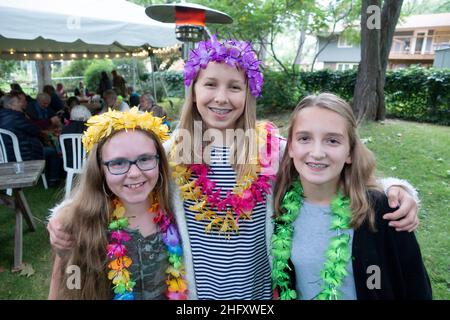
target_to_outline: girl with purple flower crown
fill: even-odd
[[[214,36],[208,40],[200,42],[192,52],[186,64],[184,73],[187,92],[178,127],[164,146],[169,157],[172,174],[169,197],[181,237],[189,299],[272,299],[271,269],[269,261],[269,244],[273,228],[271,219],[273,215],[272,198],[272,188],[279,161],[279,154],[283,154],[285,142],[277,134],[275,127],[269,122],[256,122],[256,99],[262,92],[263,76],[257,56],[249,42],[233,40],[219,40]],[[404,188],[392,186],[401,182],[390,180],[389,196],[392,203],[400,203],[400,209],[391,215],[392,221],[405,216],[402,220],[393,222],[397,228],[414,229],[417,224],[417,204]],[[58,217],[51,219],[48,228],[50,232],[52,245],[57,248],[64,248],[71,245],[70,236],[62,232]]]

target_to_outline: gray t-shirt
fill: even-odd
[[[296,276],[296,286],[299,299],[306,300],[312,300],[321,292],[322,280],[320,275],[325,259],[325,253],[332,237],[337,235],[337,231],[330,231],[331,221],[331,210],[329,206],[317,205],[304,201],[299,215],[294,223],[294,228],[293,245],[291,255],[291,260],[295,268]],[[342,299],[347,300],[356,300],[356,292],[353,274],[351,259],[347,266],[348,274],[344,280],[343,285],[339,288],[342,294]],[[350,243],[350,251],[352,246],[353,236],[353,229],[349,229],[342,232],[349,234],[351,238]]]

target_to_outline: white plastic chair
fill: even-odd
[[[61,148],[63,156],[63,165],[64,169],[67,173],[65,188],[65,199],[69,198],[72,187],[73,178],[74,174],[78,174],[82,173],[83,164],[86,157],[86,151],[82,144],[82,134],[61,134],[59,138]],[[71,145],[72,155],[72,166],[70,167],[68,166],[66,146],[65,141],[70,141],[69,148]]]
[[[16,162],[21,162],[23,161],[21,156],[18,139],[16,135],[12,132],[8,130],[0,128],[0,163],[6,163],[8,162],[6,150],[6,147],[2,136],[3,134],[8,136],[11,138],[13,145],[14,154],[16,159]],[[48,189],[47,181],[45,175],[45,173],[42,173],[41,177],[43,182],[44,188]],[[12,191],[11,189],[7,189],[7,193],[8,195],[12,195]]]

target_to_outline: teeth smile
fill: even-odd
[[[319,164],[307,163],[307,165],[313,168],[326,168],[328,165],[323,164]]]
[[[127,187],[131,189],[135,189],[143,185],[144,185],[145,182],[141,182],[143,183],[133,184],[124,185]]]
[[[232,111],[230,110],[232,109],[222,109],[212,108],[210,107],[209,109],[216,113],[221,115],[226,114]]]

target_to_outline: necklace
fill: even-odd
[[[221,188],[216,189],[216,183],[207,176],[211,171],[208,165],[204,164],[178,165],[171,163],[173,175],[181,193],[183,201],[190,200],[195,203],[188,208],[197,213],[195,216],[195,221],[206,221],[205,232],[217,231],[229,236],[231,232],[239,233],[239,220],[245,219],[251,220],[253,210],[256,205],[265,201],[265,196],[271,192],[271,183],[275,178],[275,174],[271,171],[268,159],[272,159],[272,153],[278,152],[279,148],[279,141],[276,136],[274,126],[269,122],[261,122],[256,127],[257,136],[259,145],[266,149],[260,153],[258,160],[258,166],[256,171],[261,174],[246,175],[240,179],[232,191],[228,191],[225,198],[220,198]],[[196,174],[197,178],[191,179],[192,174]],[[225,215],[219,215],[218,211],[225,212]]]
[[[288,263],[291,253],[294,229],[293,225],[300,212],[303,200],[303,189],[298,179],[291,186],[284,196],[282,202],[281,207],[286,211],[274,219],[275,229],[272,239],[273,271],[272,272],[273,288],[278,292],[281,300],[289,300],[297,298],[297,293],[292,287],[289,274],[290,268]],[[341,231],[350,228],[350,222],[351,212],[349,206],[350,202],[349,198],[339,193],[331,201],[332,220],[330,230],[336,231],[337,235],[331,238],[330,243],[325,253],[326,260],[320,273],[322,280],[322,291],[314,298],[318,300],[338,300],[341,296],[339,288],[342,284],[344,279],[347,274],[346,267],[351,257],[351,251],[349,247],[350,241],[350,236]]]
[[[110,242],[107,247],[107,256],[111,260],[107,267],[111,270],[108,273],[108,278],[113,282],[113,290],[115,294],[114,300],[134,300],[133,288],[136,283],[132,279],[128,269],[132,263],[132,259],[126,256],[127,251],[126,244],[132,237],[123,229],[128,226],[128,219],[125,215],[125,209],[118,199],[114,199],[113,203],[115,207],[113,212],[111,221],[108,228],[111,232],[110,238]],[[166,246],[168,253],[169,266],[166,271],[167,276],[166,283],[167,284],[166,297],[171,300],[187,300],[187,285],[184,277],[185,271],[184,271],[181,241],[177,230],[175,224],[160,207],[154,196],[152,200],[153,205],[149,208],[149,212],[155,214],[154,222],[158,224],[163,236],[163,241]]]

